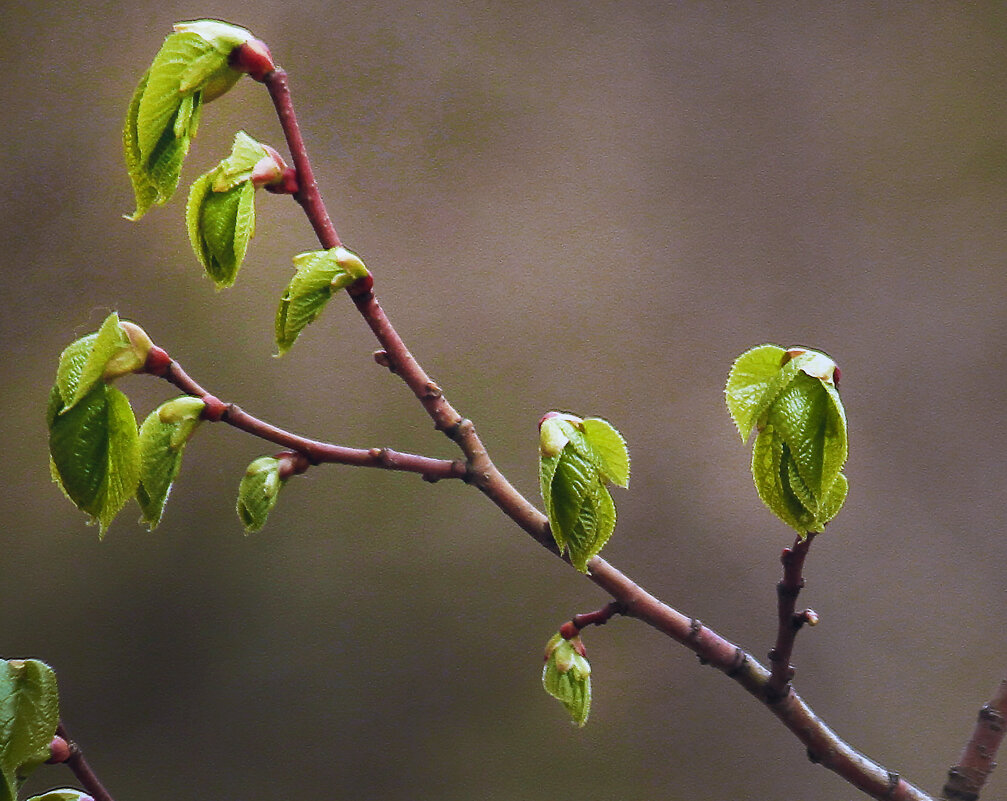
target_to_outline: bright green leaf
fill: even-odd
[[[772,346],[762,346],[746,353],[736,362],[728,382],[727,395],[728,406],[744,437],[753,424],[759,431],[753,450],[752,472],[760,498],[782,520],[803,535],[809,532],[820,532],[839,510],[846,496],[847,482],[841,471],[848,453],[846,417],[835,384],[835,363],[825,354],[800,348],[785,350]]]
[[[179,24],[175,33],[169,35],[135,90],[127,114],[123,137],[126,163],[133,184],[137,207],[130,219],[137,220],[153,206],[167,201],[177,186],[183,161],[198,127],[202,105],[225,93],[242,75],[229,67],[228,58],[234,48],[251,38],[251,34],[244,29],[210,20]]]
[[[344,248],[338,247],[328,250],[301,253],[294,257],[295,274],[282,296],[275,319],[275,334],[279,355],[287,353],[305,327],[317,319],[334,292],[346,288],[356,280],[368,274],[366,269],[357,256]]]
[[[244,132],[240,130],[235,137],[230,156],[219,163],[216,169],[212,171],[212,191],[217,192],[223,192],[251,179],[253,170],[260,160],[268,155],[263,145]]]
[[[588,418],[583,419],[582,426],[585,437],[593,453],[592,461],[611,483],[624,487],[628,487],[630,472],[630,461],[627,447],[624,437],[608,422],[600,418]]]
[[[163,404],[145,419],[139,430],[140,472],[137,499],[143,513],[142,519],[152,531],[160,521],[167,498],[180,469],[184,446],[201,421],[200,415],[205,405],[201,399],[184,396]]]
[[[0,801],[15,801],[18,790],[31,771],[49,758],[49,745],[55,734],[59,717],[59,699],[55,674],[48,666],[37,660],[0,660],[0,769],[3,781],[0,785]]]
[[[790,460],[787,446],[775,433],[772,426],[768,426],[757,435],[753,449],[752,473],[759,496],[765,505],[785,523],[803,535],[811,528],[814,519],[812,513],[803,506],[784,478],[788,475]]]
[[[64,492],[80,510],[88,514],[99,523],[101,537],[115,516],[134,494],[139,480],[140,459],[137,425],[128,400],[121,392],[100,381],[71,408],[65,407],[56,388],[51,396],[47,416],[50,434],[49,442],[53,473]]]
[[[233,284],[245,254],[249,240],[254,233],[254,188],[250,182],[242,183],[224,192],[213,192],[210,188],[211,178],[209,174],[199,178],[192,188],[187,209],[187,222],[193,249],[208,275],[219,289]]]
[[[540,472],[543,483],[543,494],[551,528],[561,554],[567,549],[571,563],[582,572],[587,572],[587,562],[598,553],[611,536],[616,520],[614,504],[596,467],[576,451],[572,443],[568,443],[557,457],[542,460]],[[551,472],[551,479],[546,487],[545,479]]]
[[[237,513],[248,532],[253,532],[263,528],[269,513],[276,504],[279,492],[283,484],[279,474],[280,461],[274,457],[261,457],[250,464],[240,483],[236,508]]]
[[[72,408],[103,376],[107,364],[121,352],[130,349],[130,340],[121,328],[117,314],[113,312],[106,317],[97,333],[81,338],[66,348],[61,355],[57,371],[56,383],[67,409]]]
[[[749,350],[736,360],[729,375],[725,393],[728,407],[743,440],[747,439],[758,419],[787,383],[797,375],[794,366],[783,371],[784,349],[773,345],[764,345]]]

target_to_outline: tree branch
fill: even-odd
[[[301,454],[310,464],[331,463],[418,473],[426,480],[432,482],[442,479],[468,479],[468,467],[463,460],[447,460],[400,452],[387,448],[355,449],[302,437],[268,423],[242,410],[235,404],[226,404],[208,392],[188,375],[181,366],[159,347],[152,346],[144,370],[168,381],[185,393],[203,400],[206,406],[202,415],[204,419],[223,422],[253,435]]]
[[[950,801],[977,801],[985,783],[996,764],[995,760],[997,752],[1007,729],[1007,678],[1001,680],[991,700],[981,709],[972,735],[965,747],[958,763],[949,770],[948,779],[942,790],[941,798]]]
[[[56,730],[57,735],[65,740],[69,749],[69,756],[63,761],[69,767],[88,794],[96,801],[114,801],[113,799],[91,768],[78,744],[71,738],[61,719]]]
[[[817,622],[817,617],[811,618],[808,611],[795,615],[796,600],[805,583],[803,575],[803,566],[815,534],[808,532],[804,539],[797,538],[793,547],[784,549],[781,558],[785,573],[777,586],[778,604],[778,629],[776,643],[769,653],[771,676],[766,688],[768,701],[777,701],[789,692],[794,669],[790,662],[797,633],[809,618]]]
[[[771,673],[736,645],[723,638],[694,618],[689,618],[652,596],[599,556],[588,562],[590,580],[610,594],[623,614],[637,618],[693,650],[703,662],[717,667],[766,705],[806,747],[810,758],[842,776],[849,783],[873,797],[893,801],[933,801],[929,796],[886,769],[855,751],[824,724],[794,691],[774,701],[766,700]],[[417,362],[386,316],[373,291],[372,283],[361,280],[347,290],[383,349],[377,359],[407,384],[434,422],[436,428],[456,442],[468,461],[469,479],[513,521],[555,555],[559,554],[545,516],[512,486],[492,462],[471,421],[460,416]],[[285,72],[279,69],[262,77],[276,108],[298,175],[299,192],[296,196],[323,246],[331,249],[339,244],[310,169],[310,164],[296,120]]]

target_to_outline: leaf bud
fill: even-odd
[[[363,262],[358,255],[342,246],[338,246],[335,250],[335,258],[338,265],[350,276],[354,279],[360,279],[370,274]]]
[[[185,421],[190,421],[199,419],[206,405],[205,400],[189,395],[176,398],[161,405],[158,409],[158,417],[162,423],[175,424]]]
[[[102,377],[107,381],[128,374],[141,371],[145,368],[148,355],[153,345],[152,341],[141,327],[131,322],[119,320],[119,327],[126,336],[129,343],[106,362]]]
[[[581,418],[569,414],[554,411],[546,413],[539,421],[540,441],[540,451],[543,457],[549,458],[555,456],[561,452],[569,440],[568,427],[571,424],[579,428],[583,422]]]
[[[546,660],[542,676],[544,689],[564,705],[576,725],[582,726],[586,723],[590,710],[591,698],[590,665],[580,651],[583,647],[578,637],[567,641],[558,633],[549,642],[546,649]]]
[[[57,735],[51,741],[49,745],[50,758],[46,761],[53,764],[66,762],[71,757],[71,750],[67,741],[62,737]]]

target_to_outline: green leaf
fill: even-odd
[[[137,425],[128,400],[121,392],[99,381],[72,407],[66,407],[57,387],[51,395],[47,414],[52,471],[63,491],[80,510],[88,514],[99,523],[102,538],[115,516],[134,494],[139,480],[140,457]]]
[[[237,513],[248,532],[258,531],[265,523],[269,513],[275,505],[284,481],[279,476],[280,461],[274,457],[260,457],[250,464],[240,483],[236,508]]]
[[[369,273],[356,255],[342,247],[327,250],[302,253],[294,257],[295,274],[280,300],[275,321],[275,333],[279,356],[289,350],[305,327],[317,319],[334,292],[346,288],[356,280]]]
[[[572,443],[568,443],[558,457],[548,489],[547,512],[553,533],[562,554],[568,548],[571,563],[582,572],[588,572],[587,562],[598,553],[611,536],[616,520],[614,504],[602,481],[602,476],[594,465],[578,453]]]
[[[128,172],[133,186],[136,202],[136,208],[133,215],[126,217],[134,221],[139,219],[155,204],[162,201],[159,187],[139,150],[137,126],[139,105],[149,77],[149,69],[142,77],[132,96],[128,110],[123,135],[124,152]]]
[[[137,498],[143,514],[142,519],[152,531],[159,523],[172,485],[179,473],[184,446],[201,422],[200,416],[206,404],[201,400],[187,395],[163,404],[145,419],[139,430],[140,470]]]
[[[121,328],[117,314],[114,312],[107,316],[96,334],[89,335],[74,342],[62,352],[57,370],[56,383],[67,409],[72,408],[98,382],[102,380],[107,364],[120,353],[130,348],[130,340]]]
[[[841,471],[848,455],[846,418],[835,384],[835,363],[825,354],[800,348],[785,350],[773,346],[762,346],[742,356],[736,363],[728,382],[727,394],[728,406],[744,437],[748,432],[747,426],[755,425],[759,430],[753,449],[752,473],[760,498],[782,520],[800,533],[819,532],[838,512],[846,496],[847,482]],[[777,364],[775,375],[770,371],[774,360]]]
[[[251,180],[253,170],[260,160],[268,155],[263,145],[244,132],[240,130],[235,137],[230,156],[219,163],[216,169],[212,171],[212,191],[217,192],[223,192],[233,188],[239,184]]]
[[[765,505],[785,523],[803,535],[810,530],[814,522],[814,515],[801,504],[800,500],[790,487],[789,480],[790,463],[789,450],[783,440],[776,436],[772,426],[768,426],[757,435],[753,449],[752,473],[759,496]]]
[[[195,182],[190,192],[186,216],[193,249],[208,275],[218,288],[231,286],[235,280],[254,230],[254,186],[249,182],[241,183],[223,192],[212,192],[213,172],[203,176]]]
[[[545,664],[542,676],[543,685],[547,693],[561,702],[566,709],[575,725],[582,728],[589,717],[591,702],[591,668],[586,658],[581,652],[583,648],[579,637],[566,641],[560,634],[556,634],[547,644]]]
[[[202,105],[225,93],[242,75],[229,67],[228,58],[234,48],[252,37],[245,29],[214,21],[205,20],[176,25],[176,32],[168,36],[135,90],[127,114],[123,137],[126,164],[133,185],[137,207],[130,219],[138,220],[154,205],[165,204],[177,187],[183,161],[198,127]]]
[[[55,735],[59,717],[59,700],[55,674],[48,666],[37,660],[0,660],[0,770],[4,776],[0,787],[0,801],[15,801],[18,790],[31,771],[49,758],[49,745]]]
[[[610,482],[622,487],[628,487],[630,472],[630,461],[627,447],[624,437],[608,422],[600,418],[585,418],[582,423],[584,436],[590,448],[592,461]]]
[[[735,362],[730,372],[725,392],[728,408],[739,430],[742,439],[746,441],[755,423],[787,383],[796,376],[796,369],[793,365],[787,370],[783,371],[784,349],[774,345],[764,345],[752,349],[741,355]]]

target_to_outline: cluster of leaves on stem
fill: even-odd
[[[747,440],[753,428],[758,431],[753,448],[752,471],[759,497],[784,522],[804,537],[808,532],[820,532],[842,507],[849,486],[841,471],[848,454],[846,415],[837,390],[839,372],[834,361],[823,353],[802,348],[784,349],[774,345],[764,345],[748,351],[737,359],[730,373],[726,389],[727,405],[743,440]]]

